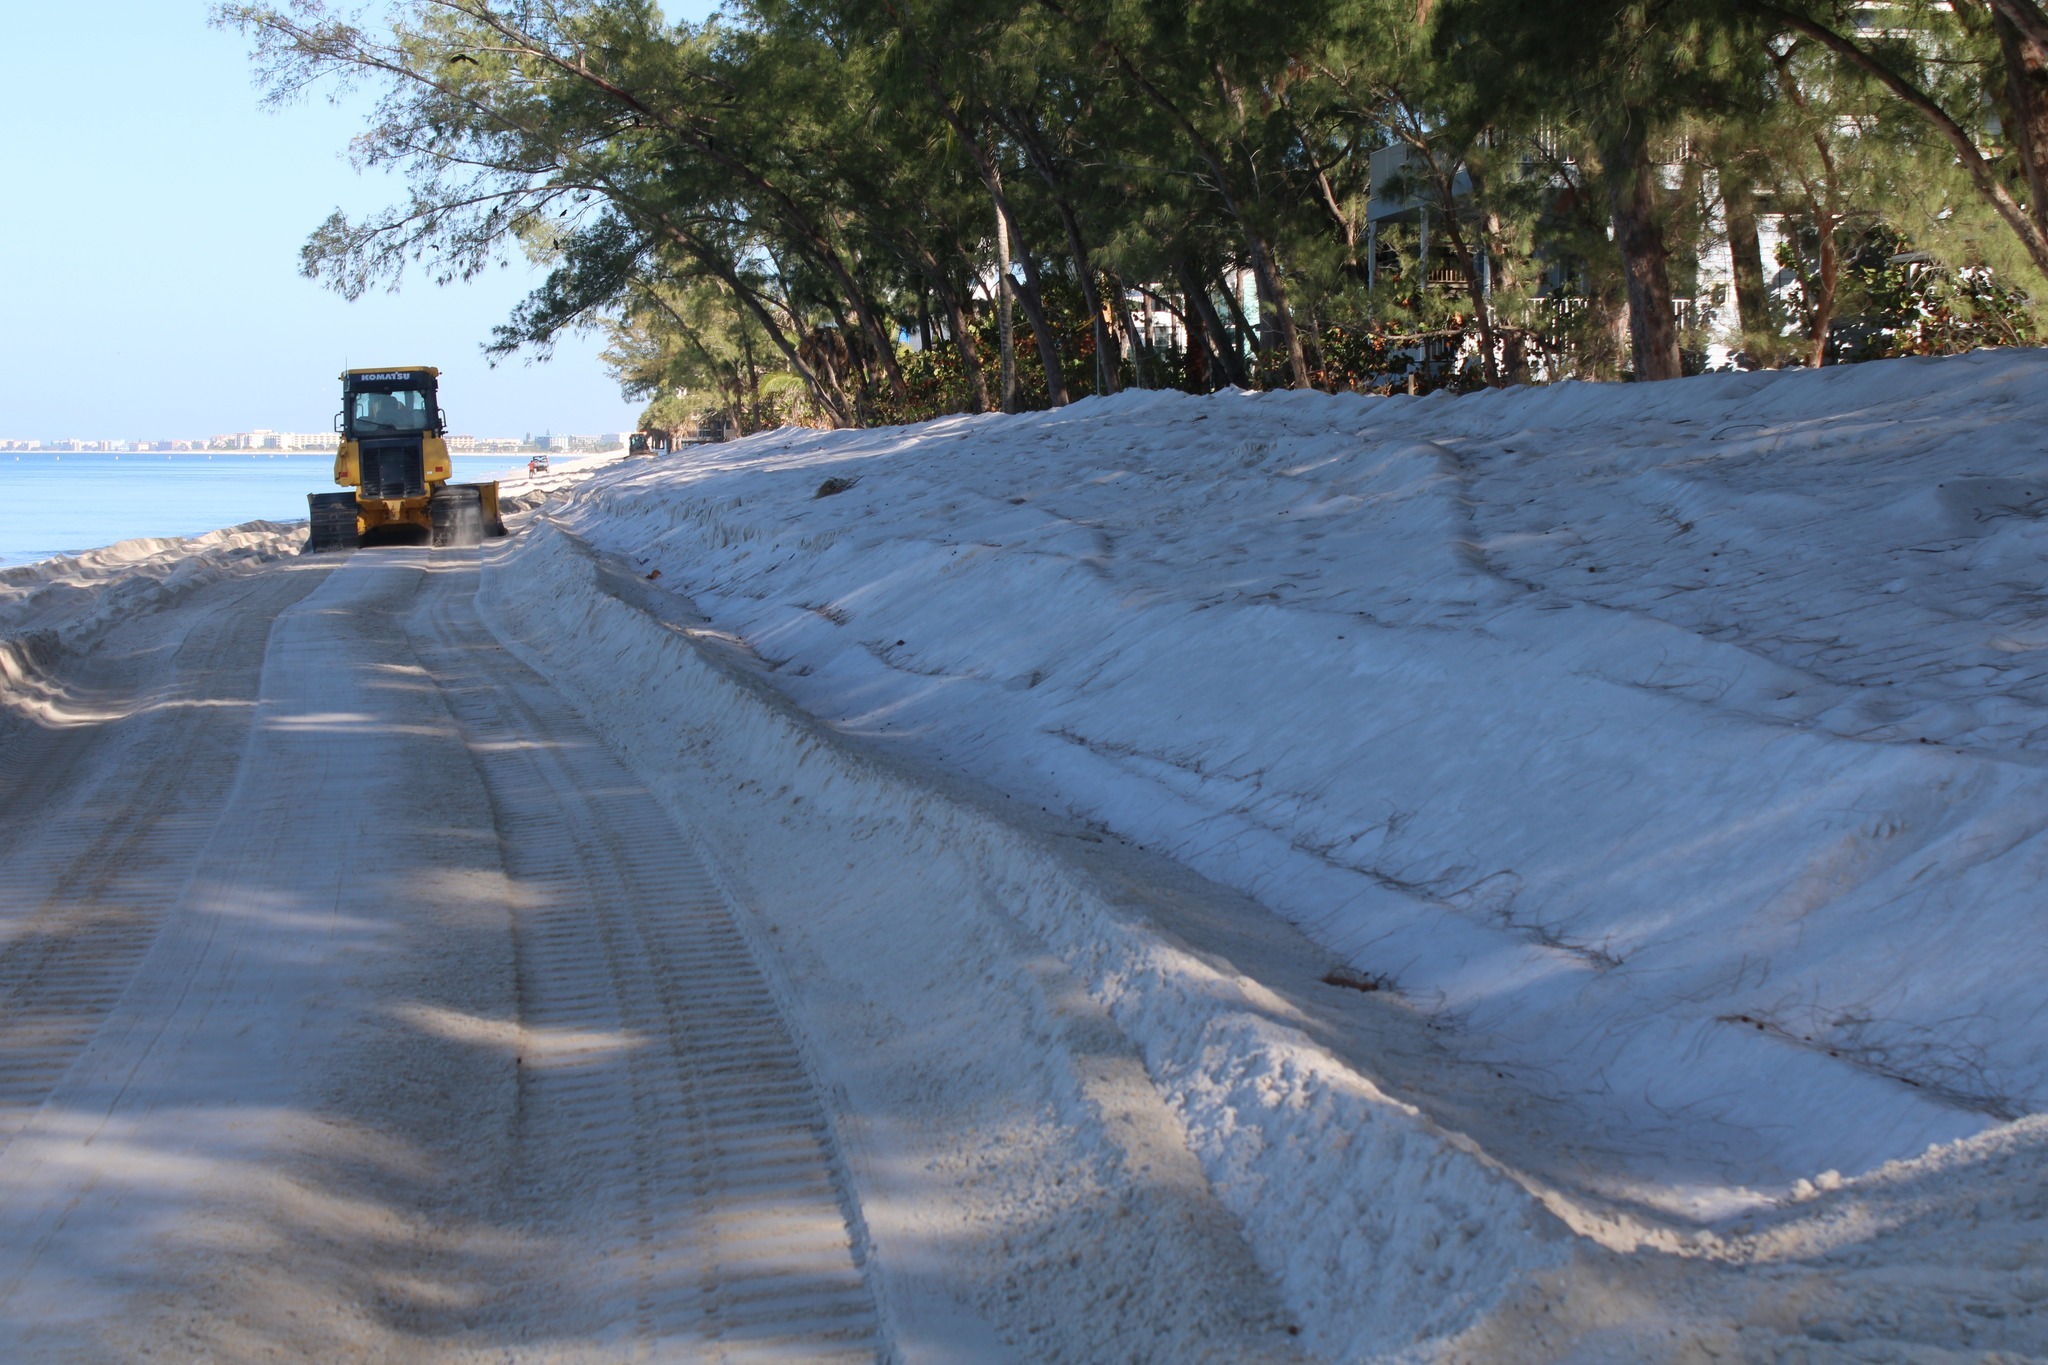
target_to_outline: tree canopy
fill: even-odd
[[[331,216],[304,244],[304,270],[350,296],[418,272],[439,282],[467,277],[514,249],[547,265],[545,279],[496,332],[493,351],[545,350],[566,328],[603,329],[621,382],[665,415],[717,411],[748,428],[787,419],[841,425],[1064,402],[1125,387],[1472,385],[1563,375],[1668,379],[1706,362],[1702,304],[1722,303],[1721,350],[1737,363],[1783,365],[2032,338],[2048,287],[2048,17],[2038,0],[1019,0],[738,0],[702,26],[666,18],[654,0],[405,0],[372,24],[318,0],[216,6],[215,21],[248,34],[270,99],[367,86],[378,100],[353,149],[358,164],[400,170],[407,198],[367,217]],[[1733,269],[1716,284],[1698,264],[1723,242]]]

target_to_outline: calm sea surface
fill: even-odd
[[[255,519],[304,520],[307,493],[331,491],[332,454],[176,453],[125,452],[120,454],[68,453],[0,453],[0,568],[95,548],[132,538],[190,535]],[[456,480],[475,480],[524,470],[524,456],[454,456]]]

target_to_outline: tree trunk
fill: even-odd
[[[1078,232],[1078,226],[1062,205],[1061,211],[1084,302],[1090,314],[1096,361],[1096,393],[1105,396],[1117,391],[1117,370],[1120,366],[1117,343],[1103,316],[1105,309],[1095,282],[1086,251]]]
[[[1817,258],[1810,306],[1806,309],[1810,367],[1824,366],[1828,338],[1835,306],[1839,273],[1839,258],[1835,234],[1841,220],[1835,163],[1824,135],[1816,131],[1813,136],[1820,153],[1827,180],[1818,187],[1809,177],[1801,177],[1809,214],[1817,235]]]
[[[1013,305],[1014,285],[1007,221],[998,201],[996,211],[996,237],[998,260],[997,294],[999,331],[1001,355],[1001,411],[1014,414],[1019,408],[1019,385],[1016,361]]]
[[[841,396],[834,396],[803,360],[795,343],[783,332],[758,296],[742,282],[734,265],[697,236],[656,210],[646,216],[650,231],[663,238],[721,282],[741,306],[754,315],[834,426],[850,426],[850,418]]]
[[[999,168],[978,144],[970,140],[969,146],[979,163],[999,216],[1000,246],[1015,252],[1015,260],[1023,269],[1025,280],[1020,286],[1005,270],[1003,277],[1009,284],[1009,293],[1025,309],[1046,375],[1050,407],[1066,406],[1068,398],[1060,365],[1057,345],[1044,314],[1039,269],[1035,259],[1021,239],[1018,222],[1004,189]],[[964,128],[955,121],[955,128],[965,137]]]
[[[1456,213],[1447,207],[1444,214],[1445,224],[1453,252],[1465,277],[1472,302],[1482,353],[1482,374],[1487,387],[1497,387],[1501,379],[1490,306],[1485,294],[1486,282],[1480,259],[1467,243]]]
[[[1766,336],[1769,331],[1769,299],[1752,189],[1745,178],[1723,167],[1718,176],[1731,254],[1739,328],[1746,338]]]
[[[1104,317],[1104,307],[1095,282],[1093,268],[1077,216],[1058,179],[1052,157],[1030,122],[1017,110],[1009,110],[1007,122],[1045,186],[1060,218],[1085,306],[1089,311],[1095,348],[1096,394],[1105,396],[1116,392],[1120,365],[1115,338]]]
[[[1069,402],[1056,340],[1043,306],[1042,276],[1037,263],[1029,249],[1020,245],[1015,257],[1026,278],[1024,282],[1016,285],[1013,291],[1031,326],[1042,366],[1046,376],[1050,407],[1063,407]]]
[[[1213,367],[1200,322],[1184,292],[1181,320],[1187,340],[1185,355],[1187,366],[1186,388],[1189,392],[1199,394],[1210,392],[1214,386],[1211,381]]]
[[[990,405],[987,387],[962,299],[938,258],[924,241],[911,239],[907,243],[911,257],[943,312],[949,337],[960,359],[969,410],[976,413],[987,412]]]
[[[1808,366],[1818,368],[1825,364],[1827,343],[1835,306],[1839,273],[1839,257],[1834,234],[1842,217],[1838,210],[1835,164],[1825,137],[1817,132],[1812,135],[1819,150],[1827,179],[1819,186],[1810,177],[1800,176],[1809,217],[1816,232],[1817,254],[1812,275],[1805,282],[1808,301],[1803,311],[1809,345]]]
[[[1208,334],[1204,344],[1210,346],[1210,356],[1216,363],[1219,383],[1246,387],[1241,355],[1236,347],[1227,345],[1228,336],[1210,294],[1184,259],[1177,266],[1177,273],[1189,307],[1185,320],[1192,336],[1198,319],[1202,330]]]
[[[850,387],[856,425],[864,426],[873,420],[875,398],[880,387],[876,382],[868,346],[863,346],[864,332],[849,316],[839,300],[826,291],[823,295],[823,305],[831,315],[833,325],[831,331],[844,355],[835,353],[829,368],[839,379],[842,388]],[[901,399],[907,402],[907,387],[901,391]],[[813,338],[822,334],[823,328],[812,331]],[[778,264],[778,276],[787,279],[782,275]]]
[[[1291,315],[1287,298],[1270,245],[1259,231],[1247,222],[1241,225],[1251,257],[1255,280],[1262,299],[1269,300],[1282,345],[1287,353],[1292,387],[1304,389],[1311,387],[1306,357],[1298,332]]]
[[[1089,304],[1091,308],[1097,345],[1098,394],[1109,395],[1119,391],[1121,384],[1122,347],[1110,306],[1102,297],[1099,279],[1090,272]]]
[[[1809,325],[1809,365],[1817,369],[1825,364],[1826,350],[1834,309],[1839,271],[1839,258],[1834,238],[1835,214],[1815,205],[1816,226],[1819,230],[1818,255],[1818,279],[1815,300]]]
[[[1656,170],[1641,131],[1633,126],[1619,143],[1606,168],[1615,239],[1623,260],[1630,316],[1630,337],[1637,382],[1675,379],[1682,375],[1677,328],[1668,268],[1668,252],[1659,215]]]
[[[1254,329],[1250,328],[1256,335],[1256,353],[1262,358],[1280,349],[1283,343],[1274,319],[1275,303],[1255,276],[1255,295],[1261,315]],[[1262,388],[1266,380],[1263,371],[1259,376]],[[1304,345],[1303,350],[1305,356],[1308,348]]]
[[[826,305],[832,315],[836,332],[845,349],[845,380],[854,383],[855,414],[862,426],[873,419],[873,398],[877,387],[865,348],[859,344],[863,334],[847,317],[844,309],[827,295]],[[903,394],[907,399],[907,387]]]
[[[1527,383],[1529,376],[1525,319],[1511,320],[1502,329],[1502,380],[1511,385]],[[1504,293],[1512,297],[1520,292],[1521,281],[1512,256],[1507,248],[1499,248],[1492,269],[1496,296]],[[1489,207],[1482,212],[1482,239],[1499,245],[1505,238],[1504,226],[1497,212]],[[1498,327],[1499,319],[1496,312],[1492,318]]]
[[[967,391],[969,410],[976,413],[986,412],[990,405],[985,375],[981,368],[973,333],[961,301],[949,286],[942,286],[937,291],[945,313],[946,325],[961,361],[963,378]]]
[[[1245,376],[1247,386],[1261,385],[1262,376],[1258,368],[1262,349],[1263,336],[1253,325],[1245,312],[1237,283],[1220,274],[1217,282],[1220,287],[1213,293],[1205,292],[1205,297],[1212,299],[1219,294],[1224,300],[1233,329],[1232,354],[1239,372]],[[1248,347],[1253,354],[1247,362],[1244,354]],[[1260,292],[1254,277],[1255,294]]]
[[[2016,35],[2031,48],[2036,62],[2048,67],[2048,10],[2037,0],[1989,0],[1992,10],[2014,28]]]
[[[2005,62],[2009,132],[2024,167],[2031,196],[2031,216],[2044,234],[2048,234],[2048,59],[2004,10],[1994,11],[1993,20]]]
[[[1113,274],[1108,277],[1116,314],[1129,342],[1134,384],[1139,389],[1148,389],[1144,359],[1146,346],[1136,327],[1126,294],[1127,287],[1119,276]]]
[[[745,389],[746,407],[751,408],[757,423],[759,418],[761,404],[759,384],[759,368],[745,323],[743,318],[739,329],[746,370],[746,384]],[[734,424],[735,430],[745,435],[746,423],[736,414]]]
[[[1802,173],[1799,177],[1817,238],[1817,257],[1811,304],[1806,310],[1810,367],[1819,368],[1825,363],[1827,339],[1833,316],[1839,270],[1839,261],[1834,234],[1842,217],[1839,211],[1840,179],[1827,134],[1818,123],[1809,134],[1819,156],[1824,179],[1819,185]],[[1810,113],[1810,107],[1790,69],[1787,54],[1773,54],[1785,95],[1802,113]]]

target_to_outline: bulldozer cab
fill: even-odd
[[[356,372],[344,375],[342,434],[346,440],[358,441],[383,437],[442,433],[443,423],[438,404],[437,371],[432,369]]]

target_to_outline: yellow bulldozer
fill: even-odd
[[[351,491],[309,494],[310,551],[352,549],[365,544],[426,542],[435,546],[474,546],[488,535],[505,535],[496,482],[453,484],[445,419],[438,405],[438,369],[426,365],[347,370],[342,374],[343,406],[335,421],[340,438],[333,481]]]

